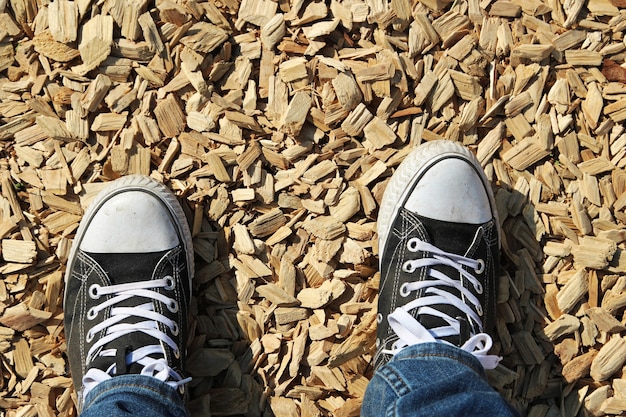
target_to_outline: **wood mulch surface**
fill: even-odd
[[[63,276],[74,233],[88,203],[108,181],[129,174],[146,174],[162,181],[180,197],[193,232],[196,265],[189,351],[190,407],[193,416],[358,416],[365,388],[372,375],[371,358],[375,348],[377,290],[379,281],[376,224],[379,203],[390,176],[409,151],[423,141],[446,139],[462,142],[476,153],[494,187],[503,234],[495,352],[505,358],[488,379],[522,414],[534,417],[623,415],[626,411],[626,317],[626,169],[625,0],[328,0],[324,1],[220,0],[149,1],[145,0],[0,0],[0,417],[71,416],[76,413],[63,330]]]

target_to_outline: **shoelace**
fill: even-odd
[[[90,309],[87,314],[88,319],[93,320],[103,310],[112,306],[110,317],[90,329],[87,334],[87,342],[91,342],[98,332],[105,330],[105,335],[96,342],[88,351],[86,362],[88,366],[97,357],[117,357],[117,349],[105,349],[97,352],[107,344],[119,338],[134,332],[142,332],[168,345],[174,352],[175,356],[180,356],[180,350],[170,336],[158,328],[158,323],[164,324],[170,331],[173,336],[177,336],[180,330],[177,323],[154,310],[154,302],[161,302],[173,313],[177,312],[179,307],[177,301],[157,292],[151,289],[162,288],[173,291],[175,283],[172,277],[168,276],[163,279],[107,286],[92,285],[89,290],[90,297],[97,299],[104,295],[113,295],[113,297]],[[127,353],[125,359],[127,365],[138,364],[143,366],[140,374],[157,378],[171,386],[175,389],[189,382],[192,378],[184,378],[168,365],[162,346],[157,344],[142,347]],[[99,383],[116,375],[116,365],[113,359],[113,364],[105,371],[91,367],[83,377],[83,399]],[[142,297],[153,301],[132,307],[112,307],[132,297]],[[140,317],[147,320],[136,323],[121,323],[130,317]],[[148,356],[161,354],[162,358],[155,358]]]
[[[429,306],[437,304],[445,304],[453,306],[471,318],[482,331],[482,307],[476,296],[459,282],[432,268],[428,268],[428,274],[432,279],[402,284],[400,288],[401,295],[406,297],[413,291],[424,290],[424,296],[410,302],[398,308],[388,316],[388,322],[398,337],[391,348],[382,352],[393,355],[405,347],[426,342],[446,342],[442,338],[461,334],[459,320]],[[477,293],[482,294],[483,286],[477,278],[463,269],[463,265],[473,269],[480,274],[485,266],[483,260],[476,260],[443,251],[435,246],[416,238],[412,238],[406,243],[410,252],[430,252],[430,257],[405,262],[402,269],[409,274],[420,268],[445,265],[453,268],[474,287]],[[502,358],[487,354],[493,343],[489,335],[481,332],[470,337],[460,348],[474,355],[485,369],[494,369]],[[439,317],[449,325],[427,329],[409,312],[418,308],[417,313]],[[462,298],[444,289],[446,287],[453,288],[459,292]],[[473,305],[474,310],[467,304]]]

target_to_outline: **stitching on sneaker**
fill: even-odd
[[[79,340],[80,354],[82,369],[86,370],[87,364],[86,357],[85,340],[86,334],[84,331],[86,327],[84,320],[86,316],[85,310],[87,305],[88,289],[86,285],[87,278],[90,274],[95,273],[99,280],[101,285],[106,285],[108,282],[108,278],[98,263],[89,256],[81,251],[77,252],[77,260],[79,260],[80,270],[79,274],[73,274],[72,277],[81,281],[81,285],[79,291],[79,296],[76,301],[80,301],[79,312],[78,316],[80,325],[79,326],[80,331],[78,336]],[[76,336],[71,335],[67,338],[76,337]],[[71,311],[75,311],[74,307]]]
[[[415,269],[408,273],[420,272],[427,273],[430,279],[420,279],[407,283],[410,292],[417,291],[419,296],[400,307],[388,316],[389,327],[398,337],[397,343],[392,344],[391,349],[382,349],[381,353],[394,355],[408,345],[425,342],[446,342],[443,338],[457,334],[461,331],[460,322],[449,314],[433,310],[419,301],[422,296],[429,298],[432,303],[450,305],[469,317],[472,329],[476,324],[476,332],[472,331],[472,335],[460,348],[476,356],[485,369],[493,369],[501,358],[487,354],[492,344],[491,337],[484,333],[480,302],[468,287],[473,286],[475,291],[479,291],[476,285],[482,285],[478,279],[467,270],[468,267],[474,268],[477,261],[468,257],[447,252],[417,237],[401,243],[406,246],[409,252],[422,253],[417,259],[404,262],[404,255],[397,264],[396,270],[407,262],[417,264]],[[448,324],[430,329],[425,327],[415,318],[423,309],[425,314],[440,318]],[[458,280],[434,269],[435,265],[444,265],[455,269],[459,274]],[[483,231],[479,228],[468,253],[473,252],[471,247],[476,247],[483,237]],[[395,284],[393,296],[395,301],[397,289]],[[414,250],[409,247],[410,243],[414,243]],[[408,253],[402,250],[402,255]]]
[[[388,271],[385,277],[385,281],[392,278],[393,286],[393,290],[391,294],[390,306],[396,306],[398,302],[397,294],[399,293],[399,285],[398,281],[394,280],[392,276],[398,276],[401,272],[404,261],[405,251],[401,249],[406,243],[408,237],[416,233],[422,240],[427,239],[427,235],[418,216],[402,208],[398,212],[401,222],[401,228],[392,228],[390,232],[398,238],[399,242],[393,249],[392,255],[392,259],[399,259],[393,270]],[[380,342],[379,348],[395,343],[398,339],[396,333],[388,326],[388,333]],[[421,269],[415,272],[420,274],[416,279],[423,280],[427,272]],[[377,359],[384,354],[383,349],[378,349],[375,357],[377,362]],[[423,296],[423,289],[416,294],[416,298]],[[414,311],[411,314],[417,319],[417,312]]]
[[[171,345],[176,343],[170,336],[174,330],[165,323],[175,320],[168,319],[163,305],[169,300],[177,300],[180,305],[178,285],[171,289],[173,298],[161,293],[162,281],[167,278],[154,278],[163,275],[168,263],[172,265],[174,279],[179,278],[182,268],[178,264],[178,256],[182,249],[179,247],[167,252],[157,264],[150,280],[136,282],[129,284],[120,284],[112,285],[107,280],[101,288],[106,288],[102,303],[114,301],[101,311],[105,318],[99,324],[111,319],[110,324],[99,330],[97,340],[86,355],[81,356],[85,363],[85,368],[104,353],[106,357],[116,353],[104,351],[105,345],[137,331],[157,339],[154,345],[140,347],[126,354],[127,365],[138,364],[143,367],[141,375],[146,375],[156,377],[174,388],[178,388],[189,382],[192,378],[183,378],[178,372],[171,368],[167,362],[168,351],[174,354],[180,351],[179,345],[174,349]],[[83,377],[84,397],[98,384],[114,375],[118,372],[114,362],[105,371],[95,368],[89,368]],[[146,326],[140,326],[135,330],[127,329],[126,317],[118,321],[112,320],[114,318],[113,309],[127,317],[139,317]],[[92,268],[87,268],[91,273],[95,271],[102,281],[103,272],[99,264],[80,251],[79,256],[83,255],[85,264],[91,264]],[[147,302],[131,307],[116,306],[121,302],[134,297],[146,298]],[[84,338],[79,343],[84,354]],[[104,343],[100,341],[107,336],[112,339]],[[184,309],[179,308],[176,314],[180,317]],[[86,294],[85,287],[81,285],[81,295]],[[150,356],[154,354],[162,356],[156,360]],[[80,315],[82,330],[84,313]],[[153,313],[162,317],[148,317]],[[151,327],[148,323],[155,323],[155,327]],[[151,304],[151,309],[144,308]],[[136,309],[136,314],[130,312]],[[132,288],[133,284],[139,288]],[[144,374],[143,370],[151,374]]]

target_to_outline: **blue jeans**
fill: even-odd
[[[471,354],[456,347],[440,343],[426,343],[408,347],[396,354],[391,360],[376,371],[366,390],[361,412],[362,417],[411,417],[440,416],[451,417],[488,416],[493,417],[518,415],[502,397],[486,382],[484,370],[477,359]]]
[[[138,375],[124,375],[115,377],[100,383],[88,393],[83,406],[81,417],[127,417],[131,416],[142,417],[187,417],[188,413],[181,397],[176,390],[165,383],[153,377]]]
[[[362,407],[362,417],[380,417],[389,416],[402,417],[443,416],[448,417],[465,416],[516,416],[517,414],[500,395],[487,384],[482,367],[476,358],[461,349],[440,343],[426,343],[406,348],[394,356],[390,362],[378,369],[367,387]],[[187,411],[177,391],[155,378],[137,375],[126,375],[113,378],[97,385],[87,396],[81,417],[126,417],[130,416],[151,417],[188,417]]]

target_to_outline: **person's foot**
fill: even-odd
[[[373,367],[378,368],[405,347],[426,342],[443,342],[462,348],[477,357],[485,369],[496,367],[500,358],[486,354],[492,345],[491,337],[487,333],[493,324],[495,313],[496,283],[499,265],[499,227],[493,195],[489,184],[479,163],[470,151],[458,143],[442,140],[423,144],[411,152],[397,169],[386,188],[378,215],[379,255],[381,272],[378,306],[377,349]]]
[[[75,237],[65,274],[64,319],[68,354],[73,381],[81,403],[88,392],[101,382],[119,375],[140,374],[158,378],[183,393],[185,380],[182,375],[187,328],[191,281],[194,269],[191,236],[185,216],[174,195],[163,185],[147,177],[129,176],[115,181],[97,196],[83,217]]]

